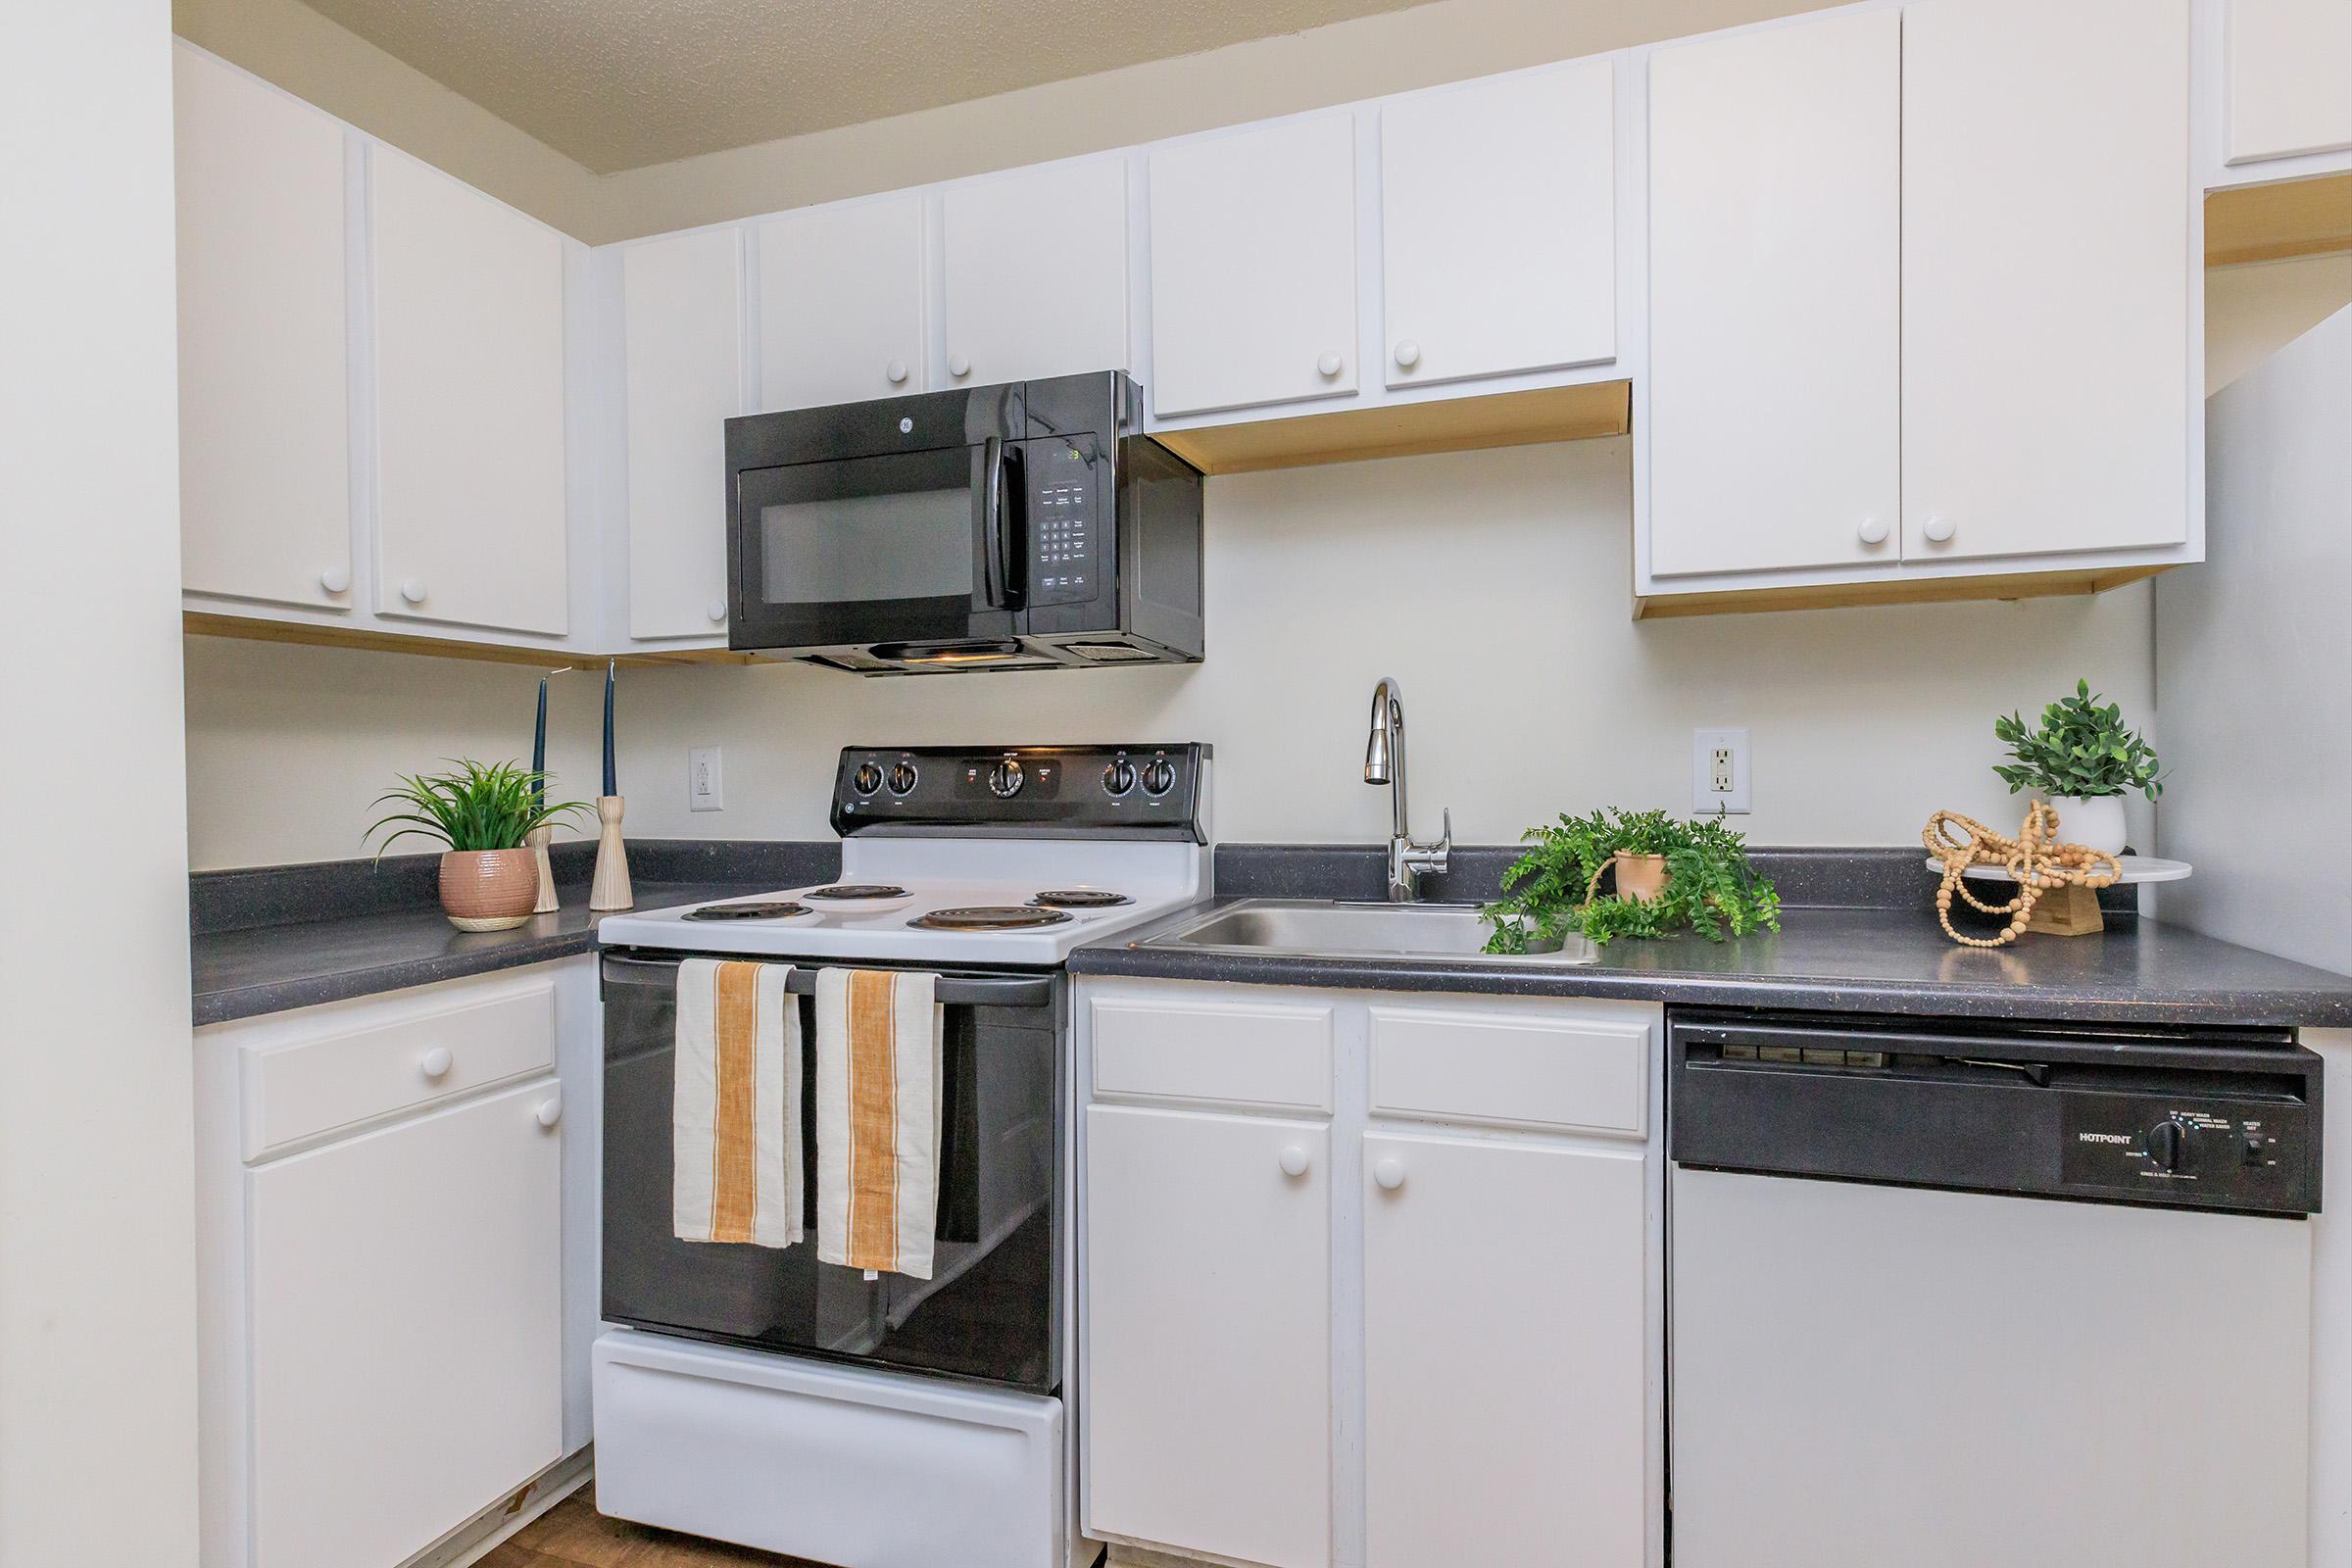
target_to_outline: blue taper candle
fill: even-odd
[[[616,662],[609,661],[607,686],[605,696],[603,763],[603,794],[609,798],[617,794],[614,718],[614,681]]]
[[[548,686],[548,677],[544,675],[539,684],[531,770],[535,776],[534,793],[543,805],[545,785]]]

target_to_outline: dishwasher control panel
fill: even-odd
[[[2063,1026],[2037,1024],[1673,1008],[1669,1018],[1668,1139],[1677,1165],[1753,1173],[2275,1215],[2318,1213],[2321,1194],[2321,1059],[2283,1031]]]

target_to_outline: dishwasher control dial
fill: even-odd
[[[1011,798],[1019,793],[1026,781],[1021,763],[1017,760],[1006,759],[994,763],[988,774],[988,785],[992,793],[1001,798]]]
[[[2149,1129],[2145,1140],[2148,1158],[2157,1169],[2171,1173],[2180,1172],[2186,1160],[2191,1129],[2181,1118],[2175,1116],[2158,1123]]]

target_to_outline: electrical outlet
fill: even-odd
[[[1693,730],[1693,813],[1710,816],[1720,811],[1730,814],[1749,814],[1752,789],[1748,733],[1744,728],[1715,728]]]
[[[713,746],[691,748],[689,752],[689,807],[692,811],[715,811],[723,808],[723,780],[721,748]]]

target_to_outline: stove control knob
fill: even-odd
[[[1005,759],[993,765],[988,775],[988,785],[993,794],[1001,798],[1010,798],[1018,794],[1026,781],[1022,765],[1017,760]]]
[[[2185,1158],[2189,1129],[2179,1117],[2170,1117],[2150,1128],[2146,1136],[2146,1147],[2149,1159],[2156,1168],[2169,1172],[2179,1172]]]
[[[1142,783],[1147,794],[1152,796],[1163,796],[1174,787],[1176,780],[1175,766],[1164,757],[1152,760],[1142,770]]]
[[[1106,766],[1102,775],[1102,786],[1106,794],[1114,798],[1123,797],[1133,789],[1137,782],[1137,769],[1131,761],[1122,758],[1113,761]]]
[[[901,796],[908,795],[916,785],[918,777],[917,770],[910,761],[901,760],[891,770],[889,776],[890,787],[894,794]]]
[[[872,796],[883,784],[883,773],[879,766],[870,760],[858,766],[853,776],[853,785],[861,796]]]

